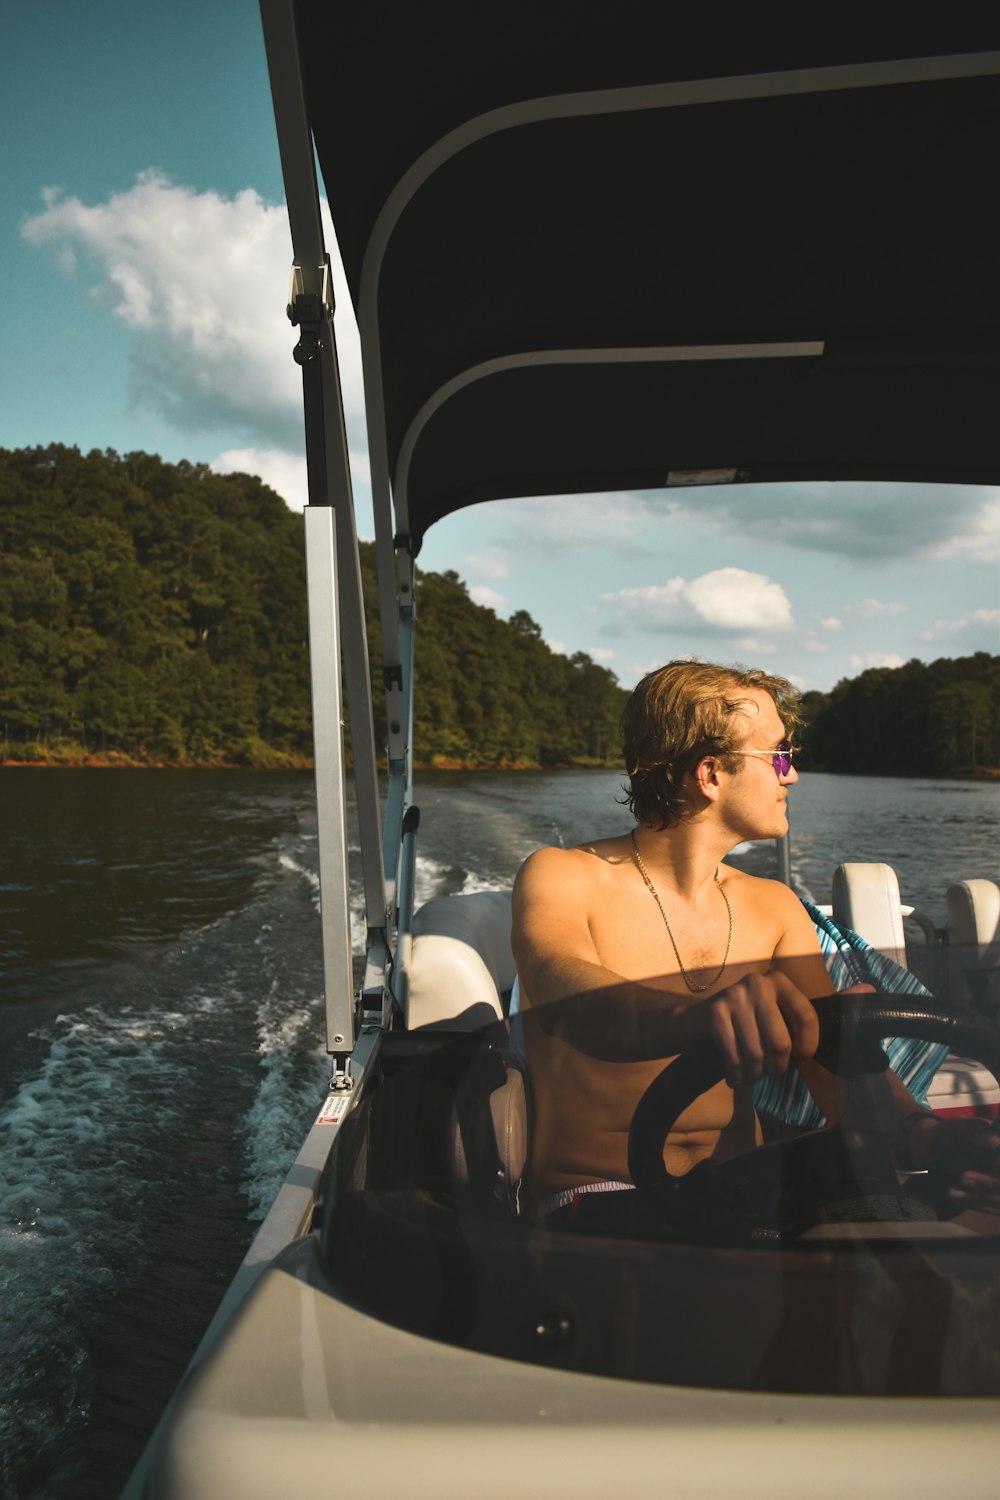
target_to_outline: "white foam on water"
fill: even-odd
[[[297,1003],[292,996],[286,997],[284,986],[277,979],[258,1011],[257,1024],[260,1067],[256,1098],[242,1120],[247,1166],[243,1187],[249,1201],[251,1219],[264,1218],[308,1129],[329,1078],[330,1067],[326,1053],[321,1001],[319,997],[307,1004]]]
[[[279,856],[279,863],[280,867],[303,878],[312,892],[315,908],[319,911],[320,895],[320,881],[318,872],[303,865],[288,853],[282,852]]]
[[[259,1068],[255,1099],[241,1121],[245,1145],[246,1172],[242,1185],[250,1204],[251,1219],[262,1219],[276,1195],[308,1129],[327,1087],[330,1065],[326,1052],[322,994],[305,994],[284,966],[275,969],[276,952],[272,947],[272,928],[268,923],[259,930],[257,938],[263,976],[269,983],[268,993],[257,1009],[256,1022]],[[506,888],[502,881],[419,855],[416,862],[415,897],[416,906],[444,891],[463,893]],[[366,936],[362,890],[352,882],[350,913],[354,954],[363,954]],[[317,877],[286,852],[280,859],[286,872],[305,877],[319,907],[319,883]]]
[[[273,922],[260,925],[255,941],[260,963],[260,977],[269,987],[255,1014],[259,1063],[254,1101],[241,1119],[246,1166],[242,1187],[249,1200],[251,1218],[260,1219],[267,1212],[311,1124],[328,1084],[330,1064],[326,1054],[321,979],[314,993],[304,993],[300,982],[280,957],[281,939]],[[508,889],[505,881],[418,853],[415,871],[415,903],[417,907],[438,894]],[[320,883],[317,873],[298,858],[299,848],[279,854],[281,870],[305,882],[315,911],[320,909]],[[364,952],[367,931],[361,882],[352,878],[349,904],[354,955]]]
[[[456,865],[450,865],[418,853],[415,864],[414,901],[416,908],[438,895],[509,889],[509,882],[483,875]],[[367,936],[363,889],[360,880],[352,878],[349,897],[352,950],[356,957],[364,955]],[[314,908],[318,913],[321,908],[321,887],[318,872],[302,863],[291,853],[283,850],[277,859],[281,869],[302,879],[308,887]]]
[[[367,933],[363,902],[363,893],[359,882],[352,881],[350,895],[350,914],[352,950],[359,955],[364,953]],[[318,913],[321,909],[321,883],[317,871],[302,864],[291,854],[283,851],[279,856],[278,865],[288,873],[299,876],[306,884],[310,892],[314,910]]]
[[[467,872],[460,894],[484,891],[510,891],[512,882],[490,877],[480,876],[472,872]]]
[[[4,1331],[0,1354],[0,1493],[14,1493],[18,1468],[50,1444],[54,1432],[86,1420],[91,1322],[113,1294],[117,1275],[140,1246],[134,1195],[149,1171],[149,1138],[172,1120],[174,1098],[183,1073],[167,1053],[166,1042],[187,1019],[173,1012],[153,1017],[134,1011],[115,1017],[96,1005],[75,1016],[60,1016],[35,1038],[49,1042],[47,1055],[0,1112],[0,1279],[4,1287]]]
[[[418,854],[416,860],[414,891],[414,903],[416,908],[438,895],[447,894],[463,894],[481,891],[510,889],[510,883],[499,878],[483,875],[458,865],[447,865],[430,857]]]
[[[414,906],[418,907],[438,894],[446,882],[449,871],[449,867],[427,856],[418,854],[415,863],[414,896]]]
[[[820,904],[804,875],[802,863],[793,856],[790,862],[790,872],[792,887],[796,894],[809,901],[814,905]]]

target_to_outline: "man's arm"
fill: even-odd
[[[924,1106],[920,1106],[898,1076],[890,1070],[885,1075],[897,1119],[896,1158],[903,1170],[940,1170],[946,1174],[954,1157],[953,1180],[947,1191],[956,1212],[964,1208],[981,1208],[993,1213],[1000,1213],[1000,1126],[982,1120],[939,1120]],[[801,903],[789,892],[791,899],[785,932],[775,952],[775,963],[812,999],[831,993],[831,981],[819,948],[814,926]],[[842,1112],[847,1096],[846,1084],[818,1063],[808,1058],[797,1065],[822,1114],[835,1121]],[[874,985],[856,985],[841,993],[874,992]],[[971,1151],[974,1167],[962,1169],[962,1151]]]
[[[514,886],[513,946],[527,1011],[534,1012],[540,1025],[591,1055],[610,1061],[638,1061],[671,1057],[693,1042],[712,1040],[724,1056],[727,1080],[733,1085],[752,1082],[766,1073],[783,1073],[791,1060],[811,1057],[819,1041],[816,1014],[795,982],[784,973],[752,974],[708,999],[674,994],[652,983],[629,980],[600,963],[587,916],[595,895],[585,852],[544,848],[531,856],[520,871]],[[549,1011],[548,1007],[558,999],[570,1002]]]

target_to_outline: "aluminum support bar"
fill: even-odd
[[[335,546],[336,514],[331,507],[308,507],[304,513],[309,604],[309,623],[318,832],[322,942],[323,946],[327,1050],[334,1055],[349,1052],[354,1046],[353,976],[347,850],[346,798],[344,772],[336,555]]]
[[[322,266],[325,260],[315,163],[302,83],[300,56],[293,0],[260,0],[260,9],[293,249],[294,260],[302,267],[307,292],[319,292],[317,268]]]
[[[419,808],[412,805],[407,809],[402,825],[397,883],[398,906],[396,916],[398,926],[397,933],[396,960],[392,975],[392,994],[399,1008],[405,1013],[408,996],[408,987],[412,945],[412,924],[416,870],[416,838],[420,820]]]
[[[336,540],[341,616],[341,642],[344,674],[350,717],[354,780],[358,816],[365,906],[368,928],[385,929],[387,904],[381,837],[381,817],[363,588],[336,348],[331,324],[328,337],[322,339],[318,359],[321,388],[323,446],[326,464],[326,496],[337,513]],[[310,481],[310,510],[314,502]],[[312,441],[307,425],[307,445]],[[304,369],[304,384],[309,372]]]
[[[335,530],[343,608],[344,675],[350,712],[366,913],[370,929],[383,930],[387,905],[382,850],[378,782],[364,612],[351,480],[332,316],[333,310],[329,265],[323,235],[314,155],[305,97],[293,0],[261,0],[261,13],[295,263],[289,304],[290,316],[303,329],[295,355],[303,370],[310,505],[335,507],[339,514]]]
[[[400,857],[401,841],[405,817],[412,801],[412,718],[414,659],[414,609],[409,605],[401,614],[399,625],[400,662],[398,687],[388,697],[387,705],[391,714],[396,713],[396,720],[390,719],[390,746],[388,791],[383,834],[383,846],[387,877],[387,892],[390,908],[400,909],[397,861]],[[393,758],[393,724],[395,724],[395,738],[399,753]],[[412,583],[408,594],[412,600]]]

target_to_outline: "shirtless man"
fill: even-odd
[[[797,1064],[825,1116],[837,1116],[842,1085],[811,1059],[820,1036],[810,998],[830,993],[831,984],[812,923],[794,893],[778,882],[751,876],[721,862],[738,842],[778,838],[788,827],[787,796],[798,777],[793,762],[794,691],[786,680],[761,672],[679,661],[649,674],[636,686],[623,715],[623,746],[629,777],[628,803],[638,821],[634,833],[568,849],[544,848],[529,856],[515,882],[513,945],[518,967],[534,1102],[532,1184],[544,1208],[559,1207],[584,1185],[628,1186],[627,1137],[636,1103],[667,1062],[691,1041],[712,1040],[724,1056],[727,1079],[697,1099],[678,1119],[663,1150],[666,1167],[677,1176],[704,1158],[742,1151],[761,1138],[751,1096],[754,1082]],[[918,1108],[898,1080],[891,1078],[901,1114],[909,1119]],[[569,996],[572,1004],[546,1013],[545,1008]]]

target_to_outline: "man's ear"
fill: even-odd
[[[713,801],[718,800],[720,784],[720,766],[718,758],[714,756],[706,756],[693,768],[692,775],[699,791],[706,800]]]

